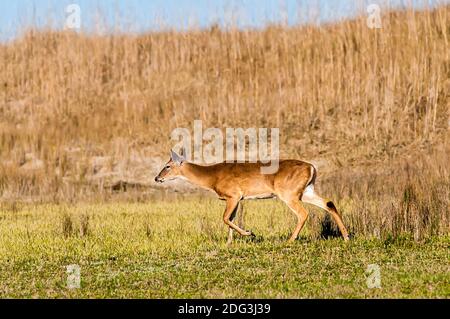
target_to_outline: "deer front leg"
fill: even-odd
[[[229,225],[229,230],[227,242],[227,245],[230,245],[232,243],[233,239],[233,235],[234,229],[230,226]],[[240,205],[239,201],[232,213],[230,217],[230,221],[233,222],[236,216],[238,210],[239,210],[241,203]]]
[[[229,231],[229,235],[230,237],[230,232],[232,232],[232,230],[236,230],[240,235],[245,236],[255,236],[251,231],[247,231],[242,229],[236,225],[230,219],[234,212],[234,215],[238,207],[240,199],[233,198],[230,198],[226,199],[226,208],[223,217],[224,223],[230,227]]]

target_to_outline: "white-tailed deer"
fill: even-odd
[[[326,210],[335,220],[343,237],[347,241],[349,237],[340,215],[332,201],[326,200],[316,194],[314,190],[314,185],[317,173],[315,167],[309,163],[297,160],[280,160],[278,172],[271,174],[262,174],[260,168],[265,164],[259,163],[222,163],[204,166],[187,162],[183,154],[179,155],[171,150],[171,158],[154,180],[159,183],[179,177],[183,178],[198,186],[214,191],[221,199],[226,201],[226,208],[222,219],[229,228],[228,243],[232,242],[234,230],[244,236],[254,236],[253,232],[242,229],[233,222],[241,200],[246,199],[261,199],[277,197],[285,203],[294,213],[297,217],[297,224],[289,240],[294,242],[308,217],[308,213],[301,202],[312,204]]]

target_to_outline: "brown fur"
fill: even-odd
[[[324,199],[314,193],[313,189],[316,176],[316,170],[312,164],[298,160],[280,160],[278,172],[271,174],[262,174],[260,168],[265,164],[259,163],[223,163],[207,166],[198,165],[184,161],[179,163],[171,159],[154,180],[160,182],[179,177],[184,178],[196,185],[214,191],[222,199],[226,200],[226,207],[223,217],[224,223],[229,226],[228,244],[232,241],[233,230],[244,236],[254,236],[252,232],[242,229],[233,222],[240,201],[249,198],[264,198],[277,197],[288,205],[291,210],[296,214],[298,222],[296,227],[290,238],[290,242],[296,239],[309,214],[300,202],[305,202],[318,206],[330,213],[335,220],[345,240],[348,240],[348,233],[334,204],[330,201]],[[304,191],[310,185],[310,191]]]

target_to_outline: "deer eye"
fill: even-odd
[[[170,169],[171,168],[168,164],[165,168],[166,169]]]

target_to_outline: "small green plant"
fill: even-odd
[[[62,233],[66,238],[70,237],[73,233],[74,229],[74,225],[72,217],[69,213],[65,212],[64,212],[61,219],[61,225]]]
[[[151,238],[152,234],[152,231],[150,226],[147,222],[145,225],[145,233],[147,238]]]
[[[89,229],[89,222],[90,218],[89,215],[85,214],[82,214],[80,217],[80,236],[83,237],[87,236],[88,235],[90,230]]]

